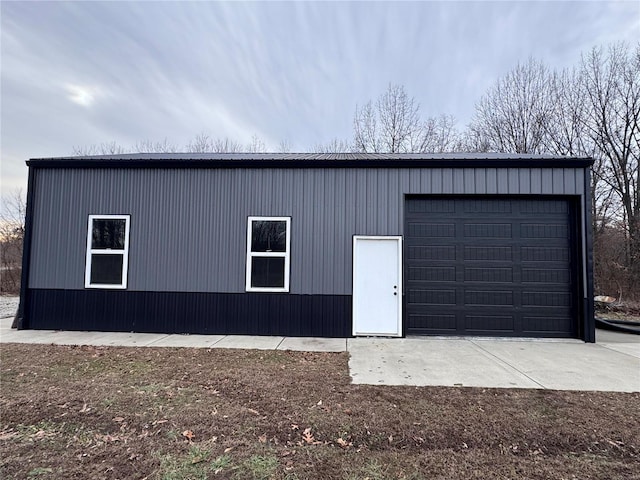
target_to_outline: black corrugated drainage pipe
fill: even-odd
[[[633,334],[640,335],[640,322],[633,322],[610,320],[603,319],[596,317],[595,319],[596,327],[602,329],[620,332]]]

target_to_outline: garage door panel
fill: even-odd
[[[521,252],[521,260],[527,262],[560,262],[567,263],[570,259],[570,249],[567,247],[539,246],[533,246],[531,247],[522,247]]]
[[[512,225],[504,223],[491,223],[485,222],[483,223],[465,223],[463,227],[463,237],[476,239],[480,238],[497,239],[510,239],[513,237],[512,232]]]
[[[566,316],[560,316],[540,315],[534,316],[523,316],[523,324],[526,327],[522,329],[523,334],[540,332],[557,333],[566,333],[571,331],[572,325],[571,319]]]
[[[508,200],[480,199],[472,199],[468,200],[462,200],[462,213],[472,213],[476,214],[478,213],[489,214],[493,213],[503,215],[501,214],[512,213],[512,203]]]
[[[527,238],[560,239],[565,240],[568,235],[568,226],[564,224],[553,225],[536,223],[524,223],[520,225],[520,238]]]
[[[456,293],[455,289],[432,289],[415,287],[408,293],[408,304],[413,305],[432,305],[447,306],[456,305]]]
[[[454,199],[416,199],[411,201],[408,207],[408,211],[412,213],[455,213],[456,204]]]
[[[571,283],[571,272],[565,269],[555,268],[544,269],[540,268],[532,268],[522,267],[522,283],[545,284],[545,285],[556,284],[567,285]]]
[[[464,306],[479,306],[483,305],[496,306],[514,306],[514,292],[510,290],[480,290],[466,289],[464,297]]]
[[[470,267],[464,268],[464,282],[470,282],[495,283],[512,283],[514,279],[514,268],[510,265],[502,267]]]
[[[422,260],[431,261],[435,260],[450,261],[455,260],[456,256],[456,249],[454,245],[430,245],[426,246],[422,245],[405,245],[407,253],[407,258],[412,261],[417,260]]]
[[[415,266],[408,269],[409,274],[408,279],[411,281],[419,281],[436,282],[440,283],[445,282],[456,282],[456,268],[448,266],[446,267],[422,266]]]
[[[455,314],[423,314],[409,314],[409,322],[417,328],[424,331],[428,330],[456,332],[457,330],[457,318]]]
[[[486,261],[494,262],[495,261],[511,261],[513,258],[513,247],[508,246],[474,245],[476,246],[464,246],[464,255],[463,260]]]
[[[495,332],[501,331],[506,332],[510,332],[515,330],[515,319],[513,315],[465,315],[465,322],[464,326],[466,331],[475,332],[480,332],[488,330],[491,330]]]
[[[560,199],[523,199],[507,197],[498,199],[449,198],[430,206],[433,199],[421,198],[418,205],[413,206],[414,198],[407,199],[405,240],[407,323],[407,333],[573,337],[576,330],[574,280],[572,269],[570,202]]]
[[[536,215],[543,214],[547,217],[552,214],[556,214],[565,215],[569,213],[569,206],[568,202],[564,200],[542,199],[531,199],[529,200],[520,200],[520,213],[525,215],[528,214],[534,214]]]
[[[439,238],[448,238],[455,237],[455,224],[447,223],[411,223],[409,226],[409,235],[414,238],[418,237]]]
[[[570,292],[542,291],[535,292],[527,291],[522,291],[522,306],[531,307],[572,307],[572,296]]]

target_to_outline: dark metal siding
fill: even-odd
[[[575,337],[578,333],[578,316],[580,301],[577,295],[580,275],[577,267],[575,203],[565,198],[523,197],[468,197],[409,197],[407,201],[405,235],[406,299],[407,332],[417,334],[489,335]]]
[[[403,235],[404,194],[520,194],[585,195],[585,170],[580,168],[324,168],[149,169],[137,168],[38,168],[33,199],[33,228],[28,288],[83,290],[87,218],[89,214],[131,214],[131,228],[128,291],[243,293],[245,282],[246,218],[251,215],[292,216],[291,273],[291,294],[346,295],[351,294],[352,256],[350,239],[355,235]]]
[[[350,336],[351,296],[335,296],[286,295],[255,293],[235,294],[180,292],[140,292],[109,290],[52,290],[32,289],[29,296],[30,328],[43,329],[155,332],[161,333],[228,334],[341,337]]]

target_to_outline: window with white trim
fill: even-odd
[[[128,255],[129,241],[129,231],[130,215],[89,215],[88,225],[85,274],[85,288],[123,289],[127,288]]]
[[[289,292],[290,240],[290,231],[291,217],[248,217],[247,238],[246,291],[269,292]]]

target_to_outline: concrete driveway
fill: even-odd
[[[467,386],[497,388],[528,388],[570,390],[640,392],[640,336],[597,330],[596,344],[588,344],[575,340],[505,339],[422,337],[399,339],[367,338],[348,339],[347,347],[351,355],[349,365],[353,383],[382,385],[443,386]]]

